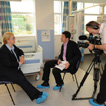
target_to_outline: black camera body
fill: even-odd
[[[101,45],[101,38],[98,36],[93,37],[93,36],[90,32],[89,37],[85,36],[87,35],[83,35],[79,36],[79,40],[88,40],[89,42],[90,43],[96,45]],[[86,48],[90,45],[87,43],[85,43],[78,41],[78,46],[81,47]],[[98,53],[101,54],[103,53],[103,50],[101,50],[94,48],[93,50],[97,55]],[[90,52],[91,52],[91,51],[90,50]]]

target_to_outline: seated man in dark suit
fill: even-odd
[[[64,85],[64,83],[61,77],[61,70],[53,66],[57,65],[55,64],[60,64],[61,62],[66,60],[68,62],[64,65],[67,66],[64,68],[72,74],[75,73],[74,71],[76,64],[81,57],[81,53],[79,49],[77,44],[73,41],[70,40],[71,34],[70,32],[66,31],[64,32],[63,32],[61,36],[61,40],[63,43],[62,47],[61,48],[61,52],[58,58],[58,60],[51,60],[46,62],[44,66],[43,75],[42,81],[43,80],[45,81],[40,85],[37,86],[37,88],[49,88],[50,86],[49,87],[49,82],[50,68],[53,68],[53,73],[55,80],[56,84],[57,84],[53,89],[53,90],[57,90],[61,88],[60,87]]]
[[[13,82],[21,86],[24,91],[25,91],[32,101],[35,99],[36,99],[36,103],[38,104],[43,102],[47,99],[48,95],[47,93],[43,92],[41,92],[35,88],[32,84],[30,84],[24,76],[24,75],[21,70],[20,66],[24,63],[25,63],[24,56],[24,55],[23,51],[19,49],[19,48],[14,45],[15,43],[15,39],[14,34],[10,32],[6,32],[3,36],[3,40],[4,44],[0,49],[0,80]]]

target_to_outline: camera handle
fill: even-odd
[[[101,62],[99,58],[95,58],[97,57],[95,56],[88,68],[81,82],[79,87],[78,88],[76,92],[72,97],[72,100],[84,100],[92,98],[94,98],[97,88],[97,83],[99,80],[100,64],[100,62]],[[94,90],[92,96],[92,97],[78,98],[76,98],[76,97],[80,90],[87,78],[93,67],[94,67],[94,79],[93,77],[94,81]],[[98,65],[98,68],[95,68],[95,65]]]

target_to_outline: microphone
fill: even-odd
[[[81,35],[80,37],[79,35],[79,40],[87,40],[87,36],[85,35]]]

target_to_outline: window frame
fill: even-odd
[[[29,14],[33,15],[33,19],[34,27],[34,33],[32,34],[23,34],[25,35],[22,34],[16,35],[14,36],[19,37],[32,36],[36,36],[36,23],[35,19],[36,21],[35,16],[35,12],[12,12],[12,9],[11,11],[11,15],[16,14],[20,14],[24,15],[25,14]],[[18,1],[13,1],[16,2]],[[34,1],[34,3],[35,3],[35,2]],[[35,6],[35,5],[34,4],[34,6]],[[35,10],[35,7],[34,8]]]
[[[56,0],[53,2],[58,1],[61,2],[61,13],[56,13],[54,12],[54,17],[55,15],[61,15],[61,32],[62,32],[62,24],[63,24],[63,3],[64,1],[59,1],[59,0]],[[60,34],[55,34],[55,23],[54,23],[54,35],[61,35],[61,33]],[[55,7],[54,8],[55,8]],[[54,21],[55,22],[55,21]]]

